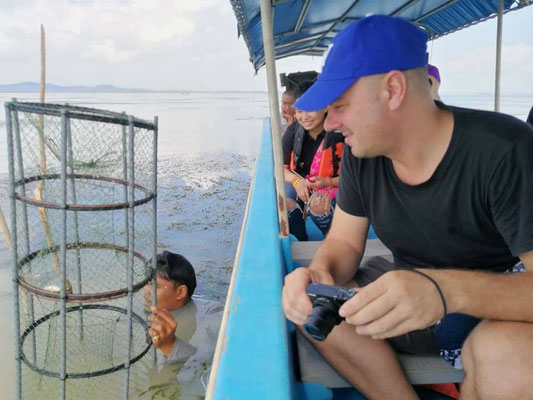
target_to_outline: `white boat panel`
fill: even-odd
[[[301,264],[302,265],[308,265],[312,259],[321,242],[319,241],[310,241],[306,242],[291,242],[291,248],[292,260]],[[382,256],[388,259],[392,260],[392,254],[379,239],[371,239],[367,241],[363,259],[363,260],[369,257],[378,256]]]

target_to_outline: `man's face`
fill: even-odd
[[[292,117],[294,117],[295,113],[294,105],[295,101],[295,98],[289,93],[284,93],[282,96],[282,114]]]
[[[178,286],[173,282],[169,280],[164,279],[157,275],[156,286],[157,284],[157,303],[158,307],[170,310],[176,309],[179,305],[177,298],[178,292]],[[152,305],[152,283],[146,285],[144,289],[145,307],[148,308]]]
[[[361,158],[368,158],[383,155],[386,147],[382,130],[382,125],[381,121],[384,116],[383,108],[379,98],[379,80],[378,76],[361,77],[336,100],[329,105],[328,113],[324,127],[326,131],[336,130],[340,130],[345,137],[345,143],[349,145],[354,156]]]

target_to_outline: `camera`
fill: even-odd
[[[337,286],[328,285],[317,283],[312,283],[307,286],[306,291],[309,297],[312,301],[313,310],[311,314],[304,325],[306,332],[317,341],[324,341],[333,328],[340,323],[343,319],[338,313],[339,309],[344,303],[355,295],[355,290]]]

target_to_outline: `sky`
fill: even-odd
[[[86,85],[111,84],[122,87],[173,90],[212,90],[265,91],[267,86],[264,68],[255,74],[243,40],[238,38],[236,22],[229,0],[0,0],[0,84],[31,81],[38,82],[40,78],[40,23],[44,25],[46,33],[47,61],[47,82],[61,85]],[[442,78],[441,93],[493,93],[494,87],[496,19],[444,37],[429,43],[431,62],[440,68]],[[533,42],[530,34],[533,23],[533,6],[505,15],[503,30],[502,93],[533,94]],[[323,62],[321,57],[300,56],[278,61],[277,73],[319,69]]]

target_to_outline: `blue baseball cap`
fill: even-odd
[[[373,15],[356,21],[337,34],[333,41],[326,58],[322,71],[317,80],[298,100],[295,104],[295,108],[306,111],[313,111],[322,109],[334,101],[361,77],[366,76],[386,73],[392,70],[405,70],[423,66],[427,64],[427,45],[428,35],[414,24],[403,19],[382,15]]]

